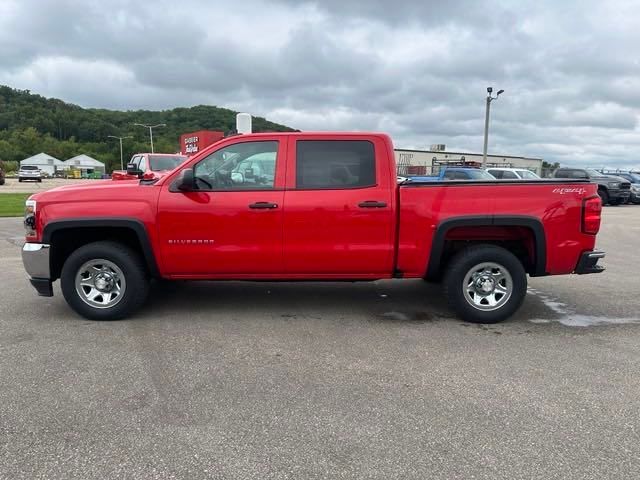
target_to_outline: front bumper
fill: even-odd
[[[631,191],[629,190],[611,190],[610,188],[609,193],[609,199],[612,200],[618,200],[622,202],[627,201],[631,195]]]
[[[605,257],[605,252],[601,251],[585,251],[581,256],[575,269],[575,274],[581,274],[600,273],[605,270],[605,267],[596,264],[600,259]]]
[[[30,278],[30,282],[36,289],[40,296],[53,296],[50,269],[50,245],[37,243],[25,243],[22,250],[22,258],[25,269]]]

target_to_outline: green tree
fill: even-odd
[[[105,162],[109,170],[120,166],[119,143],[107,137],[111,135],[134,136],[123,144],[125,162],[135,153],[150,151],[148,132],[133,123],[165,123],[166,127],[154,129],[154,146],[156,152],[173,153],[179,150],[179,138],[181,134],[204,129],[228,132],[234,130],[236,112],[228,109],[205,105],[161,111],[119,111],[100,109],[86,109],[55,99],[48,99],[25,90],[17,90],[0,84],[0,160],[21,160],[29,156],[43,151],[62,160],[83,153]],[[293,131],[289,127],[271,122],[261,117],[253,117],[254,131]]]

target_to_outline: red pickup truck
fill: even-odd
[[[392,141],[383,133],[267,133],[233,136],[213,144],[161,178],[64,186],[31,196],[26,205],[23,261],[31,282],[40,295],[52,296],[52,282],[60,278],[62,293],[71,307],[90,320],[125,318],[144,303],[152,278],[203,280],[371,280],[397,278],[421,278],[443,282],[450,306],[462,319],[489,324],[506,319],[518,309],[526,294],[527,276],[597,273],[604,269],[596,263],[605,254],[594,249],[601,218],[601,202],[594,184],[578,180],[474,180],[398,183]]]

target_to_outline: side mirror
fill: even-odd
[[[138,168],[136,164],[132,163],[129,163],[126,170],[128,175],[138,176],[142,175],[143,172]]]
[[[177,180],[175,186],[177,190],[185,192],[194,191],[195,189],[195,183],[193,169],[189,168],[183,170]]]
[[[244,175],[240,172],[232,172],[231,175],[231,181],[235,184],[244,184],[245,178],[244,180]]]

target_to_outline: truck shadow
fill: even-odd
[[[296,319],[342,321],[365,321],[375,323],[404,324],[421,324],[446,321],[461,322],[448,307],[440,285],[426,283],[421,280],[389,281],[370,282],[198,282],[161,282],[153,286],[147,306],[135,317],[140,318],[168,318],[185,319],[202,317],[240,321],[247,317],[256,318],[278,318],[290,322]],[[503,324],[524,323],[530,325],[529,320],[554,320],[559,316],[536,296],[528,295],[519,313]]]

